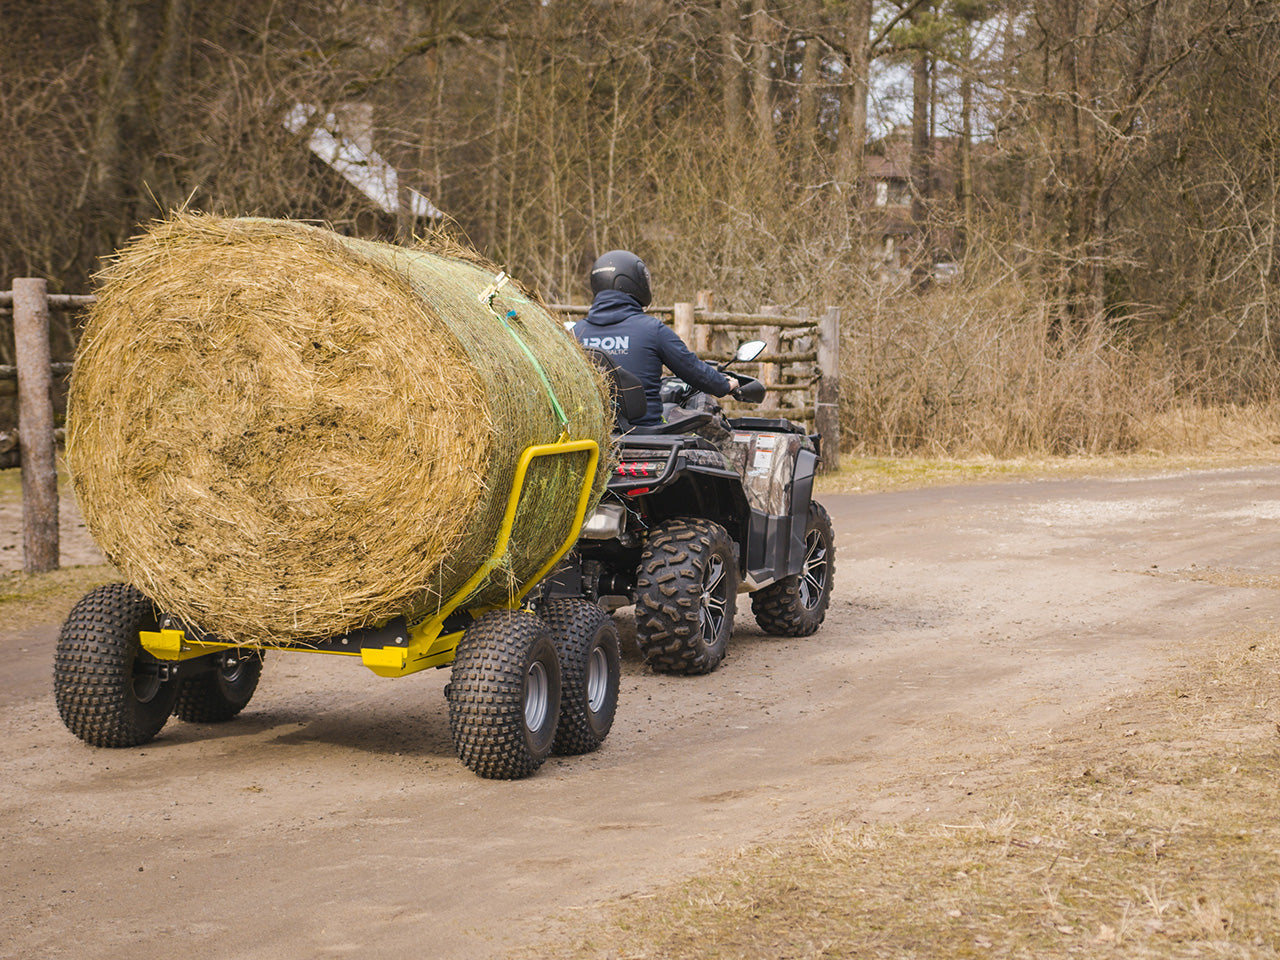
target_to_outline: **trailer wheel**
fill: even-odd
[[[149,742],[160,732],[171,712],[177,695],[177,682],[169,678],[166,664],[147,653],[141,646],[139,631],[158,629],[158,615],[152,602],[130,584],[116,583],[97,587],[75,604],[62,628],[57,642],[54,670],[54,694],[59,713],[66,727],[84,742],[97,747],[130,747]]]
[[[219,723],[231,720],[248,705],[257,687],[262,669],[263,651],[251,649],[229,649],[208,655],[212,658],[212,666],[195,676],[179,680],[173,714],[184,721],[200,723]]]
[[[491,779],[518,779],[534,773],[550,753],[560,712],[561,674],[557,653],[546,623],[530,612],[500,610],[485,614],[471,624],[458,646],[447,691],[450,725],[455,748],[461,761],[479,776]]]
[[[823,622],[832,591],[835,564],[834,531],[828,513],[819,502],[811,501],[806,524],[804,566],[799,573],[782,579],[751,594],[753,613],[760,627],[767,633],[779,636],[803,637],[814,634]]]
[[[655,526],[648,537],[638,572],[636,590],[636,622],[638,642],[646,660],[656,672],[680,674],[705,674],[715,670],[724,656],[734,621],[738,576],[734,544],[723,526],[701,519],[677,519]]]
[[[595,751],[608,735],[616,712],[620,680],[620,655],[618,634],[611,617],[598,606],[586,600],[566,599],[546,602],[541,613],[549,628],[559,656],[562,679],[561,711],[552,750],[556,755],[577,755]]]

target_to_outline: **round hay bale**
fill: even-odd
[[[594,438],[606,452],[610,425],[606,388],[571,336],[546,310],[510,283],[486,306],[477,298],[493,281],[497,269],[459,256],[350,239],[298,222],[178,215],[137,238],[107,266],[74,363],[68,410],[67,460],[87,526],[105,555],[132,583],[180,620],[233,642],[301,641],[329,637],[399,615],[429,615],[470,578],[492,551],[519,456],[528,445],[555,441],[563,430],[549,393],[558,398],[574,438]],[[500,604],[537,571],[569,532],[586,454],[535,460],[507,554],[467,605]],[[593,493],[598,498],[606,475],[601,469]]]

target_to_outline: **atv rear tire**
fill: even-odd
[[[262,651],[247,649],[241,650],[229,649],[208,656],[215,658],[213,667],[207,671],[185,680],[180,679],[173,713],[184,721],[199,723],[219,723],[231,720],[248,705],[257,687],[262,669]]]
[[[828,513],[819,502],[811,501],[806,524],[804,567],[798,574],[786,577],[751,594],[753,613],[758,624],[766,633],[777,636],[804,637],[816,632],[824,620],[833,587],[835,554],[833,529]]]
[[[636,617],[637,639],[645,659],[656,672],[679,674],[705,674],[714,671],[724,657],[733,626],[738,580],[735,545],[722,525],[702,519],[676,519],[653,527],[642,555],[636,586]]]
[[[458,645],[447,691],[450,725],[455,748],[461,761],[479,776],[491,779],[518,779],[533,774],[549,755],[556,731],[561,702],[561,676],[558,656],[547,625],[538,617],[528,612],[499,610],[484,615],[473,622]]]
[[[147,743],[159,733],[170,715],[177,695],[177,682],[166,677],[164,664],[142,649],[139,631],[158,629],[158,615],[153,603],[134,587],[122,582],[95,587],[74,606],[61,630],[56,647],[54,674],[54,695],[59,714],[69,730],[86,743],[100,747],[130,747]]]
[[[552,750],[555,755],[578,755],[595,751],[608,735],[616,712],[620,680],[620,658],[618,634],[612,618],[598,606],[586,600],[565,599],[547,602],[540,613],[549,628],[559,656],[562,678],[561,710]]]

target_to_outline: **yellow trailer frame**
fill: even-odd
[[[527,446],[519,459],[501,525],[489,558],[434,614],[405,625],[393,644],[366,646],[351,642],[349,650],[309,644],[270,644],[261,649],[279,649],[360,657],[367,668],[383,677],[400,677],[428,668],[450,665],[465,629],[446,629],[445,621],[461,608],[480,584],[504,560],[530,467],[537,458],[584,453],[589,454],[570,531],[551,558],[504,604],[492,604],[465,610],[474,617],[494,609],[515,609],[531,589],[556,566],[576,541],[584,519],[600,457],[599,444],[591,439],[571,440],[566,433],[553,443]],[[140,631],[141,644],[147,652],[161,661],[182,661],[226,649],[246,646],[197,636],[177,626],[162,624],[158,631]]]

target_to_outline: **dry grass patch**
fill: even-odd
[[[1135,429],[1140,449],[1176,455],[1199,454],[1208,456],[1223,455],[1254,455],[1272,452],[1280,442],[1280,404],[1271,403],[1211,405],[1180,404],[1144,417]]]
[[[818,475],[817,487],[820,493],[859,493],[922,488],[934,485],[1096,476],[1118,476],[1200,469],[1221,469],[1244,466],[1280,463],[1280,445],[1261,444],[1251,447],[1191,450],[1176,454],[1153,451],[1126,454],[1061,457],[999,459],[990,457],[950,458],[904,456],[894,457],[844,456],[838,470]]]
[[[865,290],[844,304],[841,344],[841,419],[846,435],[854,439],[860,452],[877,455],[991,456],[995,457],[1101,455],[1151,450],[1169,453],[1220,449],[1240,442],[1274,444],[1280,435],[1276,398],[1280,396],[1280,381],[1265,352],[1240,342],[1220,344],[1211,351],[1198,344],[1172,344],[1151,332],[1136,315],[1095,322],[1061,322],[1069,310],[1052,300],[1052,291],[1007,268],[995,250],[977,250],[967,260],[964,279],[923,291],[886,287]]]
[[[0,500],[21,500],[21,471],[17,468],[0,469]],[[61,486],[62,477],[60,473],[59,480]]]
[[[1132,422],[1131,433],[1135,446],[1130,451],[1062,456],[871,456],[862,451],[842,456],[838,470],[820,475],[817,487],[824,492],[871,492],[946,484],[1060,477],[1104,476],[1280,463],[1280,404],[1259,404],[1210,406],[1182,404],[1146,414]]]
[[[1118,701],[1044,745],[989,759],[986,784],[970,796],[985,812],[975,817],[866,822],[851,817],[781,843],[741,852],[710,873],[635,903],[606,905],[610,920],[529,955],[579,958],[1053,957],[1275,957],[1280,939],[1280,828],[1275,817],[1280,767],[1280,639],[1238,636],[1221,641],[1217,655],[1185,670],[1172,684]],[[906,777],[893,790],[909,793],[913,783]],[[914,786],[924,790],[937,781],[921,779]]]
[[[0,619],[6,630],[22,629],[35,624],[60,622],[65,618],[76,601],[96,586],[121,579],[116,570],[107,564],[88,566],[68,567],[42,574],[14,573],[0,576]]]

